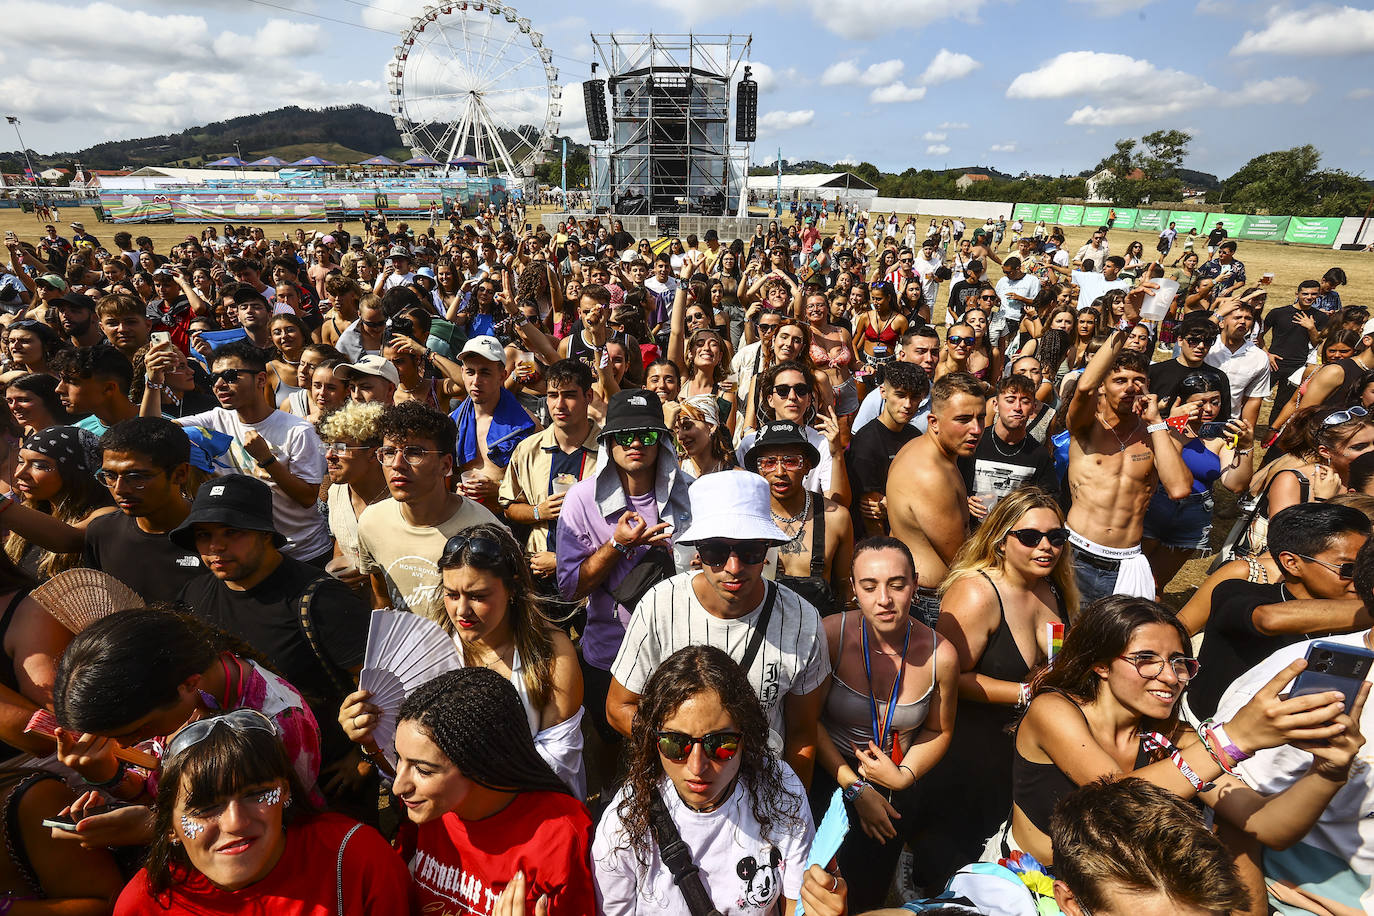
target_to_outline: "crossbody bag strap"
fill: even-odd
[[[764,639],[778,593],[778,587],[774,584],[770,583],[766,585],[767,593],[764,606],[746,649],[745,654],[738,664],[747,677],[748,673]]]
[[[813,501],[814,509],[810,564],[810,577],[824,578],[825,554],[825,497],[819,493],[812,493],[810,497]]]
[[[692,916],[720,916],[704,887],[701,880],[699,869],[692,859],[691,851],[683,840],[668,810],[659,790],[654,789],[650,798],[650,826],[662,860],[669,869],[675,883],[682,893]]]
[[[348,830],[341,842],[338,853],[336,867],[336,916],[344,916],[345,912],[344,905],[344,891],[343,886],[345,850],[350,839],[363,825],[358,823]]]
[[[300,626],[313,652],[339,696],[345,696],[352,692],[353,688],[351,681],[343,677],[338,666],[333,663],[323,649],[316,632],[311,611],[315,595],[326,580],[321,578],[310,583],[302,594],[298,604],[298,614]]]

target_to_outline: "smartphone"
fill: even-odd
[[[68,832],[76,832],[77,828],[77,822],[67,815],[57,815],[52,817],[43,819],[41,825],[47,828],[53,828]]]
[[[163,331],[155,331],[150,334],[150,343],[154,346],[156,346],[170,342],[170,336],[169,332]]]
[[[1366,679],[1374,665],[1374,653],[1362,647],[1345,645],[1318,639],[1310,645],[1306,654],[1307,668],[1296,677],[1288,696],[1302,696],[1331,691],[1340,691],[1344,697],[1344,710],[1349,712],[1362,682]]]
[[[1212,421],[1201,424],[1198,434],[1199,438],[1206,439],[1216,438],[1225,434],[1227,424],[1223,421]]]

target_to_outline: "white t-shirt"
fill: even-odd
[[[1203,362],[1221,370],[1228,378],[1230,385],[1230,403],[1233,416],[1239,417],[1247,399],[1255,397],[1264,398],[1269,393],[1271,373],[1267,353],[1248,340],[1243,341],[1240,347],[1234,351],[1229,349],[1220,336],[1205,357]]]
[[[242,444],[249,430],[255,430],[270,445],[272,453],[290,473],[308,484],[319,485],[326,472],[324,449],[313,425],[304,419],[277,409],[262,421],[253,425],[243,422],[236,411],[216,407],[207,412],[173,420],[181,426],[198,426],[230,434],[234,440],[225,456],[236,472],[255,477],[268,484],[272,491],[274,528],[288,539],[283,552],[299,560],[311,560],[331,550],[331,542],[327,523],[314,506],[302,506],[277,485],[266,469],[260,468]]]
[[[1019,321],[1026,303],[1009,298],[1009,294],[1013,293],[1032,300],[1039,294],[1041,286],[1039,279],[1029,274],[1024,274],[1019,280],[1013,281],[1005,276],[997,281],[995,289],[1001,301],[1002,317],[1007,324],[1008,330],[1014,332],[1013,323]]]
[[[764,604],[741,617],[729,620],[713,616],[697,599],[691,583],[699,571],[686,571],[657,584],[645,594],[633,613],[610,673],[631,693],[642,694],[653,671],[677,650],[696,644],[719,647],[737,661],[743,658]],[[789,694],[805,695],[823,684],[831,671],[826,638],[818,611],[789,588],[775,585],[777,596],[764,639],[746,675],[758,694],[770,724],[770,745],[776,754],[783,750],[783,698]]]
[[[1367,876],[1374,874],[1374,758],[1366,744],[1353,764],[1348,781],[1337,792],[1302,842],[1330,853],[1347,862],[1356,873]],[[1273,794],[1286,788],[1307,772],[1314,758],[1309,752],[1285,745],[1261,751],[1237,766],[1246,783],[1262,793]],[[1279,650],[1236,680],[1222,696],[1215,715],[1217,722],[1228,721],[1275,675],[1294,660],[1305,656],[1311,641],[1301,641]],[[1323,637],[1322,641],[1365,649],[1366,631]],[[1359,724],[1363,734],[1374,734],[1374,705],[1366,705]]]
[[[796,801],[798,825],[773,825],[771,841],[763,838],[745,787],[737,783],[728,801],[714,811],[699,813],[687,807],[666,776],[658,786],[668,811],[700,872],[703,887],[722,916],[762,916],[773,913],[778,898],[799,899],[810,846],[815,832],[804,788],[790,767],[780,762],[783,786]],[[599,911],[606,916],[691,916],[685,899],[655,846],[647,866],[642,868],[627,843],[618,809],[625,796],[624,786],[613,797],[595,832],[592,854]]]
[[[934,275],[935,271],[943,265],[943,261],[938,254],[934,254],[930,260],[923,259],[919,253],[915,257],[914,266],[921,276],[922,292],[927,304],[931,309],[933,315],[938,296],[940,282]]]

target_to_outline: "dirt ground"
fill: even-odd
[[[1330,267],[1341,267],[1348,275],[1350,285],[1340,290],[1344,304],[1374,305],[1374,253],[1339,251],[1318,247],[1242,241],[1238,253],[1252,282],[1268,270],[1275,274],[1269,308],[1290,303],[1300,281],[1319,278]],[[192,234],[199,236],[202,224],[157,224],[120,226],[97,222],[90,207],[62,209],[59,234],[70,236],[69,221],[82,221],[88,231],[108,245],[117,228],[126,228],[135,235],[148,235],[160,251]],[[1206,569],[1212,560],[1210,556],[1188,562],[1165,590],[1166,602],[1176,608],[1182,605],[1206,576]],[[18,210],[0,209],[0,231],[14,230],[23,240],[36,242],[45,224]],[[1132,240],[1141,240],[1147,255],[1153,255],[1158,234],[1117,229],[1108,235],[1112,253],[1121,255]],[[1212,534],[1214,547],[1220,545],[1234,520],[1234,500],[1222,490],[1217,501],[1218,517]],[[269,239],[302,227],[308,232],[330,228],[320,224],[263,224]],[[1088,240],[1092,227],[1072,227],[1064,230],[1071,253]],[[930,218],[943,218],[942,214],[917,214],[918,226],[925,226]],[[429,221],[421,219],[408,221],[413,229],[425,229]],[[347,222],[346,229],[355,234],[361,231],[361,222]],[[544,210],[532,207],[528,220],[535,223]],[[1205,261],[1205,243],[1197,249]],[[1267,405],[1261,415],[1262,422],[1268,419]],[[1169,261],[1182,249],[1180,241]]]

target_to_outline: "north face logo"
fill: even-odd
[[[633,396],[626,399],[626,403],[636,406],[643,407],[647,406],[647,402],[645,398],[638,396]]]
[[[221,485],[219,486],[212,486],[211,488],[210,495],[213,497],[221,496],[224,491],[225,487]]]

